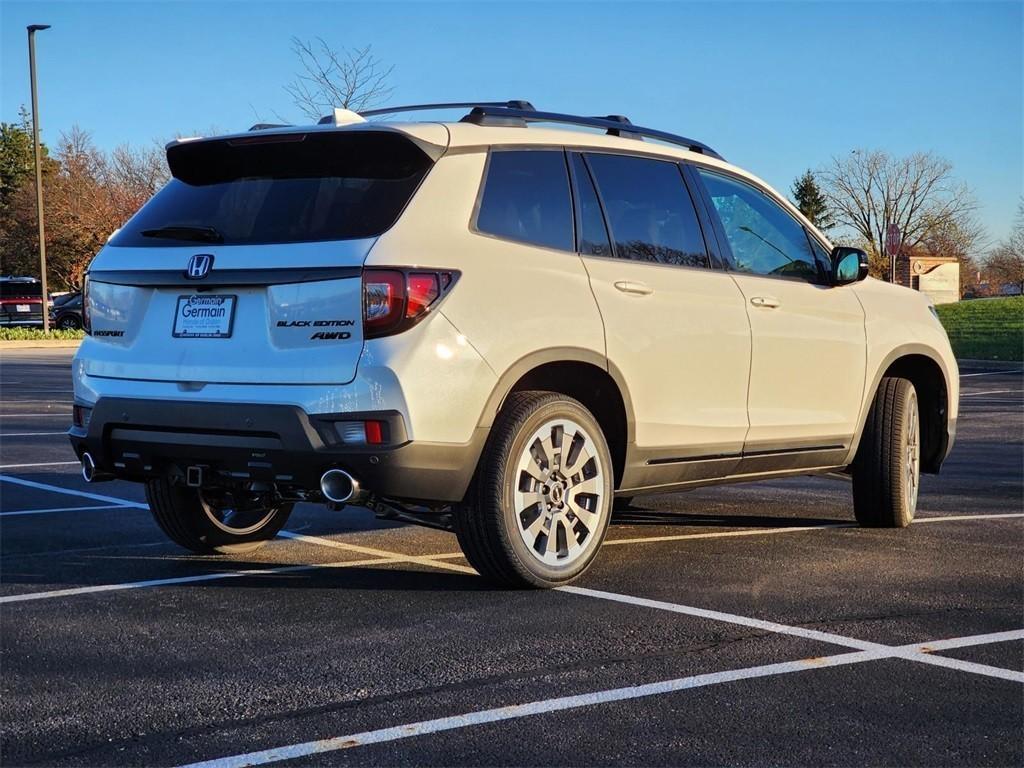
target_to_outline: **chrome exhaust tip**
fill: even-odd
[[[90,453],[86,452],[82,455],[81,464],[81,470],[82,476],[86,482],[91,483],[111,480],[114,478],[113,474],[99,470],[93,458]]]
[[[354,501],[362,495],[359,483],[346,471],[339,469],[330,469],[322,474],[320,481],[320,488],[323,495],[328,501],[338,504]]]

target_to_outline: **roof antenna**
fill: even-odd
[[[326,124],[332,124],[336,127],[340,127],[346,125],[366,122],[365,118],[359,114],[351,110],[345,108],[335,107],[332,114],[322,117],[317,123],[321,125]]]

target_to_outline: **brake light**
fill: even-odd
[[[86,334],[91,334],[91,317],[89,289],[90,281],[87,275],[83,280],[82,301],[82,318],[83,328]]]
[[[435,272],[392,269],[366,269],[363,273],[363,322],[365,339],[394,334],[403,331],[419,322],[444,293],[454,284],[457,273],[449,271]]]
[[[405,314],[406,319],[416,318],[427,311],[430,306],[440,295],[440,281],[437,273],[411,273],[408,277],[408,299]]]

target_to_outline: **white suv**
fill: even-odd
[[[315,126],[262,126],[243,134],[172,142],[166,152],[174,179],[111,238],[88,270],[86,309],[90,330],[74,361],[75,408],[71,439],[89,481],[117,478],[145,483],[154,519],[171,539],[194,552],[242,552],[258,547],[281,529],[295,502],[363,503],[383,515],[453,530],[474,568],[499,583],[548,587],[568,582],[588,568],[603,540],[616,498],[788,475],[845,472],[852,475],[855,516],[864,525],[902,527],[914,516],[920,472],[937,473],[954,440],[959,374],[946,336],[924,295],[867,278],[866,254],[831,244],[783,197],[700,142],[633,125],[623,117],[589,118],[535,111],[526,101],[447,105],[471,110],[458,122],[377,122],[341,109]]]

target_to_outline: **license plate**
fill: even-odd
[[[173,329],[173,338],[226,338],[231,337],[236,296],[214,295],[203,295],[178,296]]]
[[[31,311],[30,304],[16,304],[16,312],[23,313],[27,313]]]

